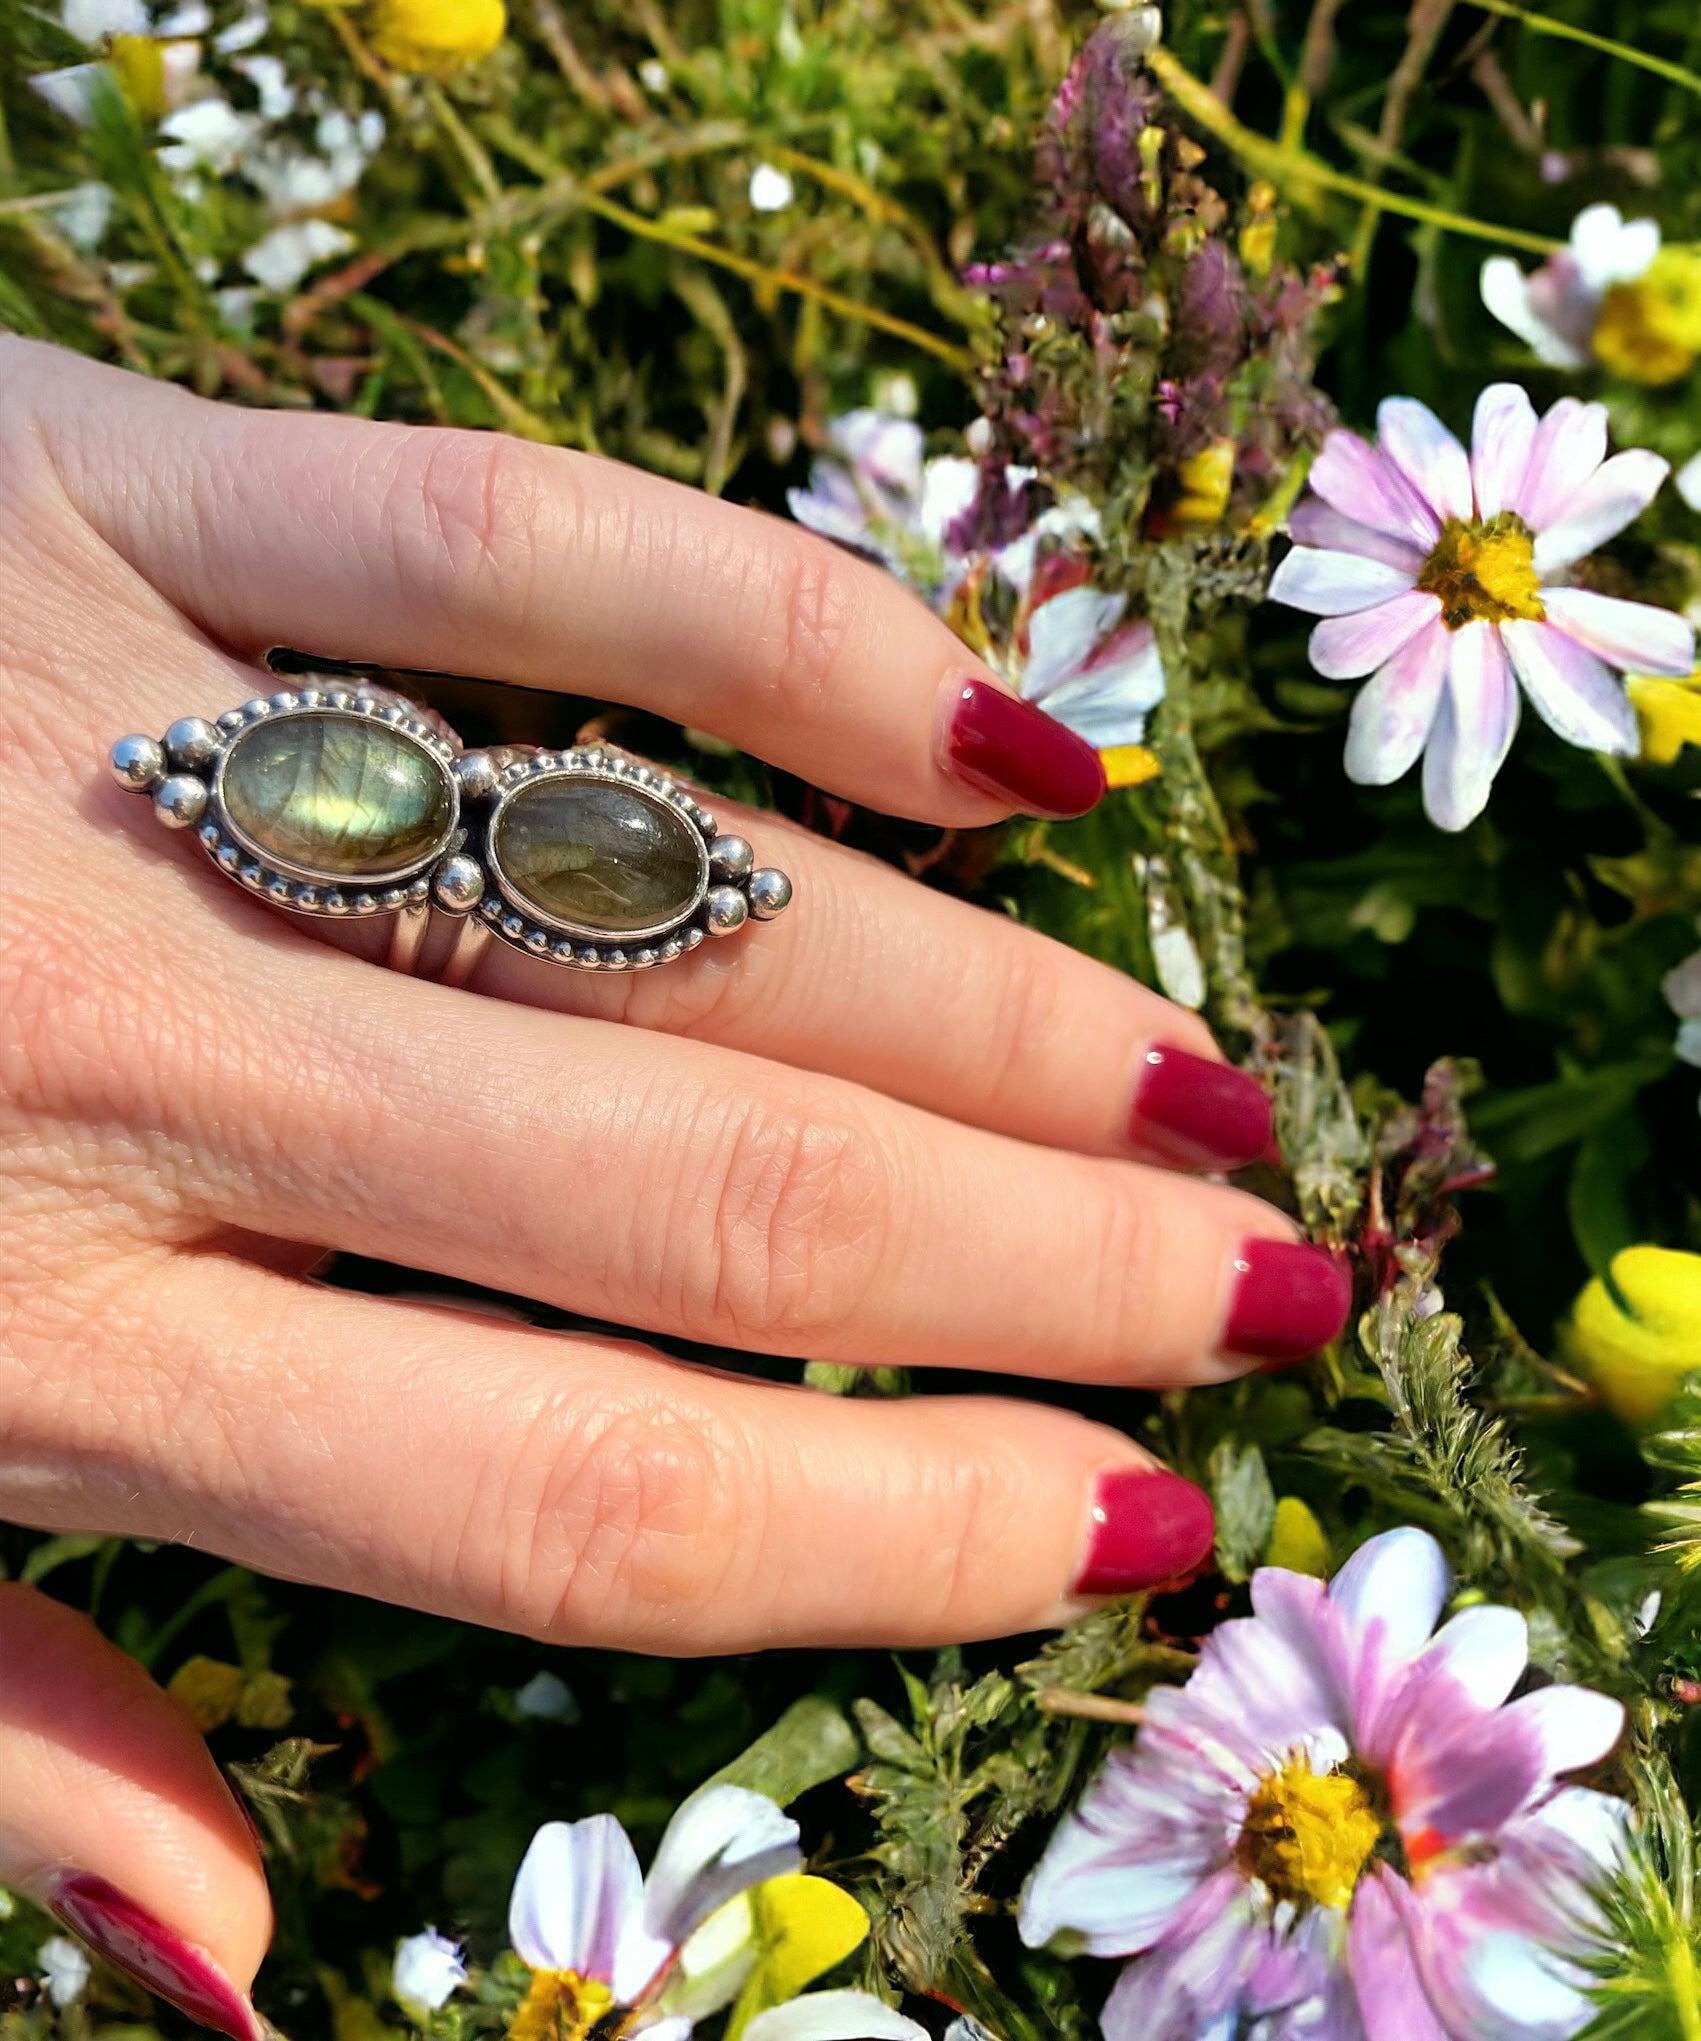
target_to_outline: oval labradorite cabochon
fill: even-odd
[[[410,873],[447,845],[457,820],[454,787],[448,768],[417,741],[392,726],[363,715],[332,711],[279,717],[247,727],[233,738],[223,768],[221,786],[224,809],[237,832],[261,855],[316,876],[377,881]]]
[[[545,920],[593,935],[631,936],[660,931],[690,914],[706,885],[707,863],[702,837],[689,819],[665,800],[636,787],[585,775],[562,776],[522,783],[502,805],[493,831],[492,852],[509,892]]]

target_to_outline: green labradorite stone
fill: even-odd
[[[448,843],[456,819],[452,785],[446,767],[417,742],[391,726],[363,716],[335,712],[287,716],[249,726],[233,739],[223,770],[222,796],[230,821],[257,852],[316,875],[374,881],[413,870]]]
[[[598,935],[634,935],[681,920],[695,906],[704,882],[703,840],[689,819],[663,800],[632,787],[586,776],[535,780],[516,789],[498,814],[493,843],[495,858],[511,892],[545,919]]]

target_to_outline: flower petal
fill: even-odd
[[[1361,1881],[1353,1897],[1348,1928],[1348,1964],[1367,2041],[1450,2041],[1423,1988],[1401,1903],[1404,1896],[1393,1873],[1380,1863]]]
[[[1412,578],[1402,569],[1349,553],[1294,547],[1280,563],[1269,585],[1270,598],[1318,615],[1333,616],[1362,611],[1412,589]]]
[[[1536,534],[1565,516],[1573,499],[1589,483],[1605,458],[1609,419],[1604,405],[1566,397],[1556,401],[1537,426],[1527,469],[1512,506]]]
[[[1625,1707],[1613,1698],[1579,1686],[1556,1684],[1531,1693],[1500,1711],[1499,1720],[1535,1737],[1548,1774],[1558,1774],[1593,1765],[1607,1756],[1621,1738],[1625,1722]]]
[[[1501,626],[1501,638],[1520,682],[1543,720],[1565,741],[1583,748],[1624,757],[1636,757],[1641,744],[1635,710],[1621,680],[1598,658],[1560,631],[1545,623],[1514,621]]]
[[[1123,1830],[1109,1826],[1116,1816],[1108,1809],[1106,1827],[1099,1827],[1088,1796],[1086,1819],[1079,1810],[1060,1823],[1020,1897],[1018,1921],[1022,1941],[1029,1947],[1043,1947],[1065,1928],[1082,1936],[1089,1953],[1100,1956],[1126,1955],[1148,1948],[1167,1930],[1213,1869],[1203,1850],[1189,1855],[1137,1818]]]
[[[1626,221],[1616,206],[1598,202],[1583,209],[1574,219],[1569,238],[1570,252],[1584,281],[1595,292],[1603,292],[1614,284],[1635,281],[1645,274],[1660,250],[1661,235],[1658,223],[1649,217]]]
[[[1686,461],[1675,477],[1675,486],[1684,502],[1693,509],[1701,510],[1701,454],[1696,454]]]
[[[1386,662],[1426,624],[1439,617],[1441,606],[1438,596],[1413,589],[1373,608],[1344,616],[1326,618],[1314,628],[1309,643],[1309,656],[1314,669],[1329,679],[1354,679],[1371,673]]]
[[[1142,620],[1116,631],[1075,678],[1062,681],[1048,692],[1044,704],[1047,714],[1102,751],[1144,741],[1148,713],[1164,695],[1165,676],[1151,626]]]
[[[714,1785],[698,1791],[681,1804],[666,1828],[644,1885],[644,1922],[649,1935],[675,1950],[710,1913],[747,1887],[802,1868],[798,1825],[766,1796],[732,1785]]]
[[[1391,536],[1337,510],[1315,494],[1306,494],[1288,515],[1286,529],[1297,543],[1321,549],[1356,553],[1404,569],[1414,581],[1423,564],[1426,550],[1413,542]]]
[[[1574,588],[1542,588],[1541,599],[1551,625],[1614,667],[1641,674],[1680,676],[1690,674],[1696,663],[1695,630],[1684,618],[1669,610]]]
[[[1544,1761],[1541,1739],[1535,1727],[1513,1723],[1505,1709],[1459,1714],[1455,1693],[1431,1685],[1422,1698],[1431,1705],[1411,1705],[1387,1767],[1387,1781],[1399,1827],[1409,1849],[1437,1839],[1447,1841],[1491,1834],[1531,1804],[1551,1775]]]
[[[1485,306],[1493,316],[1526,343],[1540,360],[1550,365],[1575,368],[1586,364],[1587,353],[1545,321],[1532,299],[1530,280],[1511,256],[1497,256],[1484,261],[1480,277],[1480,293]]]
[[[1361,785],[1386,785],[1400,778],[1417,759],[1429,737],[1441,702],[1451,653],[1451,634],[1437,621],[1408,641],[1359,692],[1352,706],[1344,765],[1348,778]]]
[[[927,462],[923,471],[918,508],[918,525],[923,536],[935,546],[943,548],[949,529],[974,503],[980,487],[980,471],[977,463],[965,457],[942,456]]]
[[[1584,557],[1631,524],[1652,501],[1670,470],[1668,461],[1648,450],[1630,449],[1605,460],[1588,483],[1573,496],[1557,522],[1551,523],[1536,537],[1533,564],[1538,575],[1546,577]]]
[[[1420,1667],[1442,1671],[1480,1708],[1499,1708],[1524,1672],[1528,1654],[1528,1625],[1518,1610],[1491,1604],[1468,1607],[1442,1625],[1421,1657]]]
[[[1127,598],[1083,584],[1041,601],[1031,612],[1028,628],[1029,652],[1020,678],[1023,698],[1036,703],[1044,702],[1053,689],[1081,673],[1099,645],[1121,623]]]
[[[808,1994],[757,2014],[744,2029],[744,2041],[928,2041],[927,2030],[868,1993],[857,1989],[841,1989]]]
[[[1515,501],[1527,470],[1537,428],[1536,414],[1527,394],[1518,384],[1498,383],[1484,388],[1477,401],[1473,419],[1471,464],[1476,515],[1485,519],[1496,515]]]
[[[1383,400],[1377,411],[1378,445],[1442,520],[1471,518],[1473,499],[1469,460],[1462,445],[1428,406],[1413,398],[1391,397]]]
[[[1328,433],[1308,475],[1312,490],[1335,509],[1390,536],[1429,552],[1438,537],[1440,522],[1432,506],[1416,491],[1392,462],[1355,433],[1339,428]]]
[[[572,1971],[585,1978],[613,1985],[621,1939],[642,1920],[643,1882],[635,1851],[617,1818],[601,1813],[574,1823],[550,1822],[540,1827],[519,1867],[510,1902],[509,1939],[516,1952],[533,1969]]]
[[[1423,780],[1424,806],[1432,822],[1445,831],[1464,829],[1485,807],[1493,781],[1510,747],[1518,722],[1518,692],[1503,645],[1493,625],[1477,620],[1451,634],[1448,678],[1425,754]]]
[[[1488,2041],[1555,2041],[1578,2033],[1598,2009],[1583,1990],[1583,1974],[1559,1962],[1530,1937],[1512,1933],[1492,1933],[1478,1937],[1465,1953],[1460,1981],[1472,2024],[1465,2030]]]
[[[1274,1940],[1269,1929],[1253,1919],[1245,1880],[1238,1871],[1228,1870],[1201,1889],[1194,1907],[1152,1956],[1125,1966],[1099,2017],[1104,2041],[1228,2041],[1245,2030],[1238,2015],[1245,2010],[1253,1981]]]
[[[1368,1539],[1331,1579],[1327,1598],[1351,1629],[1362,1637],[1379,1636],[1388,1655],[1405,1662],[1416,1656],[1430,1638],[1451,1585],[1451,1573],[1438,1542],[1426,1531],[1406,1526]]]

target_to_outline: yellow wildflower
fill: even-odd
[[[1326,1578],[1330,1571],[1330,1550],[1327,1536],[1315,1514],[1299,1497],[1288,1495],[1277,1499],[1272,1527],[1264,1558],[1266,1564],[1319,1578]]]
[[[1701,1255],[1643,1244],[1622,1250],[1610,1264],[1610,1283],[1598,1277],[1585,1286],[1574,1307],[1565,1342],[1570,1360],[1594,1382],[1604,1402],[1630,1425],[1644,1425],[1656,1416],[1686,1374],[1701,1369]]]
[[[1686,743],[1701,746],[1701,669],[1684,679],[1631,677],[1626,685],[1640,724],[1642,762],[1660,766],[1673,765]]]
[[[378,56],[398,70],[440,77],[451,75],[491,54],[507,28],[504,0],[377,0],[368,17],[368,39]]]

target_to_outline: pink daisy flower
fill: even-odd
[[[1579,1686],[1552,1685],[1507,1702],[1527,1665],[1524,1617],[1490,1604],[1469,1607],[1434,1629],[1452,1585],[1440,1548],[1427,1533],[1407,1527],[1370,1540],[1329,1583],[1271,1567],[1253,1577],[1253,1614],[1213,1631],[1186,1686],[1153,1690],[1135,1746],[1112,1755],[1056,1833],[1022,1897],[1019,1928],[1031,1947],[1070,1930],[1089,1954],[1131,1957],[1100,2017],[1108,2041],[1565,2041],[1592,2018],[1581,1962],[1600,1932],[1595,1892],[1615,1861],[1624,1831],[1624,1804],[1559,1777],[1604,1758],[1622,1733],[1619,1703]]]
[[[1521,387],[1496,383],[1477,399],[1470,454],[1425,405],[1395,397],[1380,404],[1376,446],[1343,429],[1329,434],[1310,474],[1311,490],[1289,519],[1296,545],[1272,577],[1271,597],[1322,617],[1309,642],[1312,665],[1330,679],[1370,678],[1353,705],[1346,751],[1347,775],[1360,784],[1390,784],[1422,755],[1424,806],[1433,823],[1460,830],[1480,813],[1517,729],[1520,687],[1543,720],[1569,743],[1622,756],[1637,754],[1637,723],[1619,674],[1682,675],[1695,666],[1694,629],[1673,612],[1570,585],[1571,569],[1643,511],[1669,471],[1665,459],[1638,449],[1607,457],[1606,407],[1563,397],[1539,420]]]

